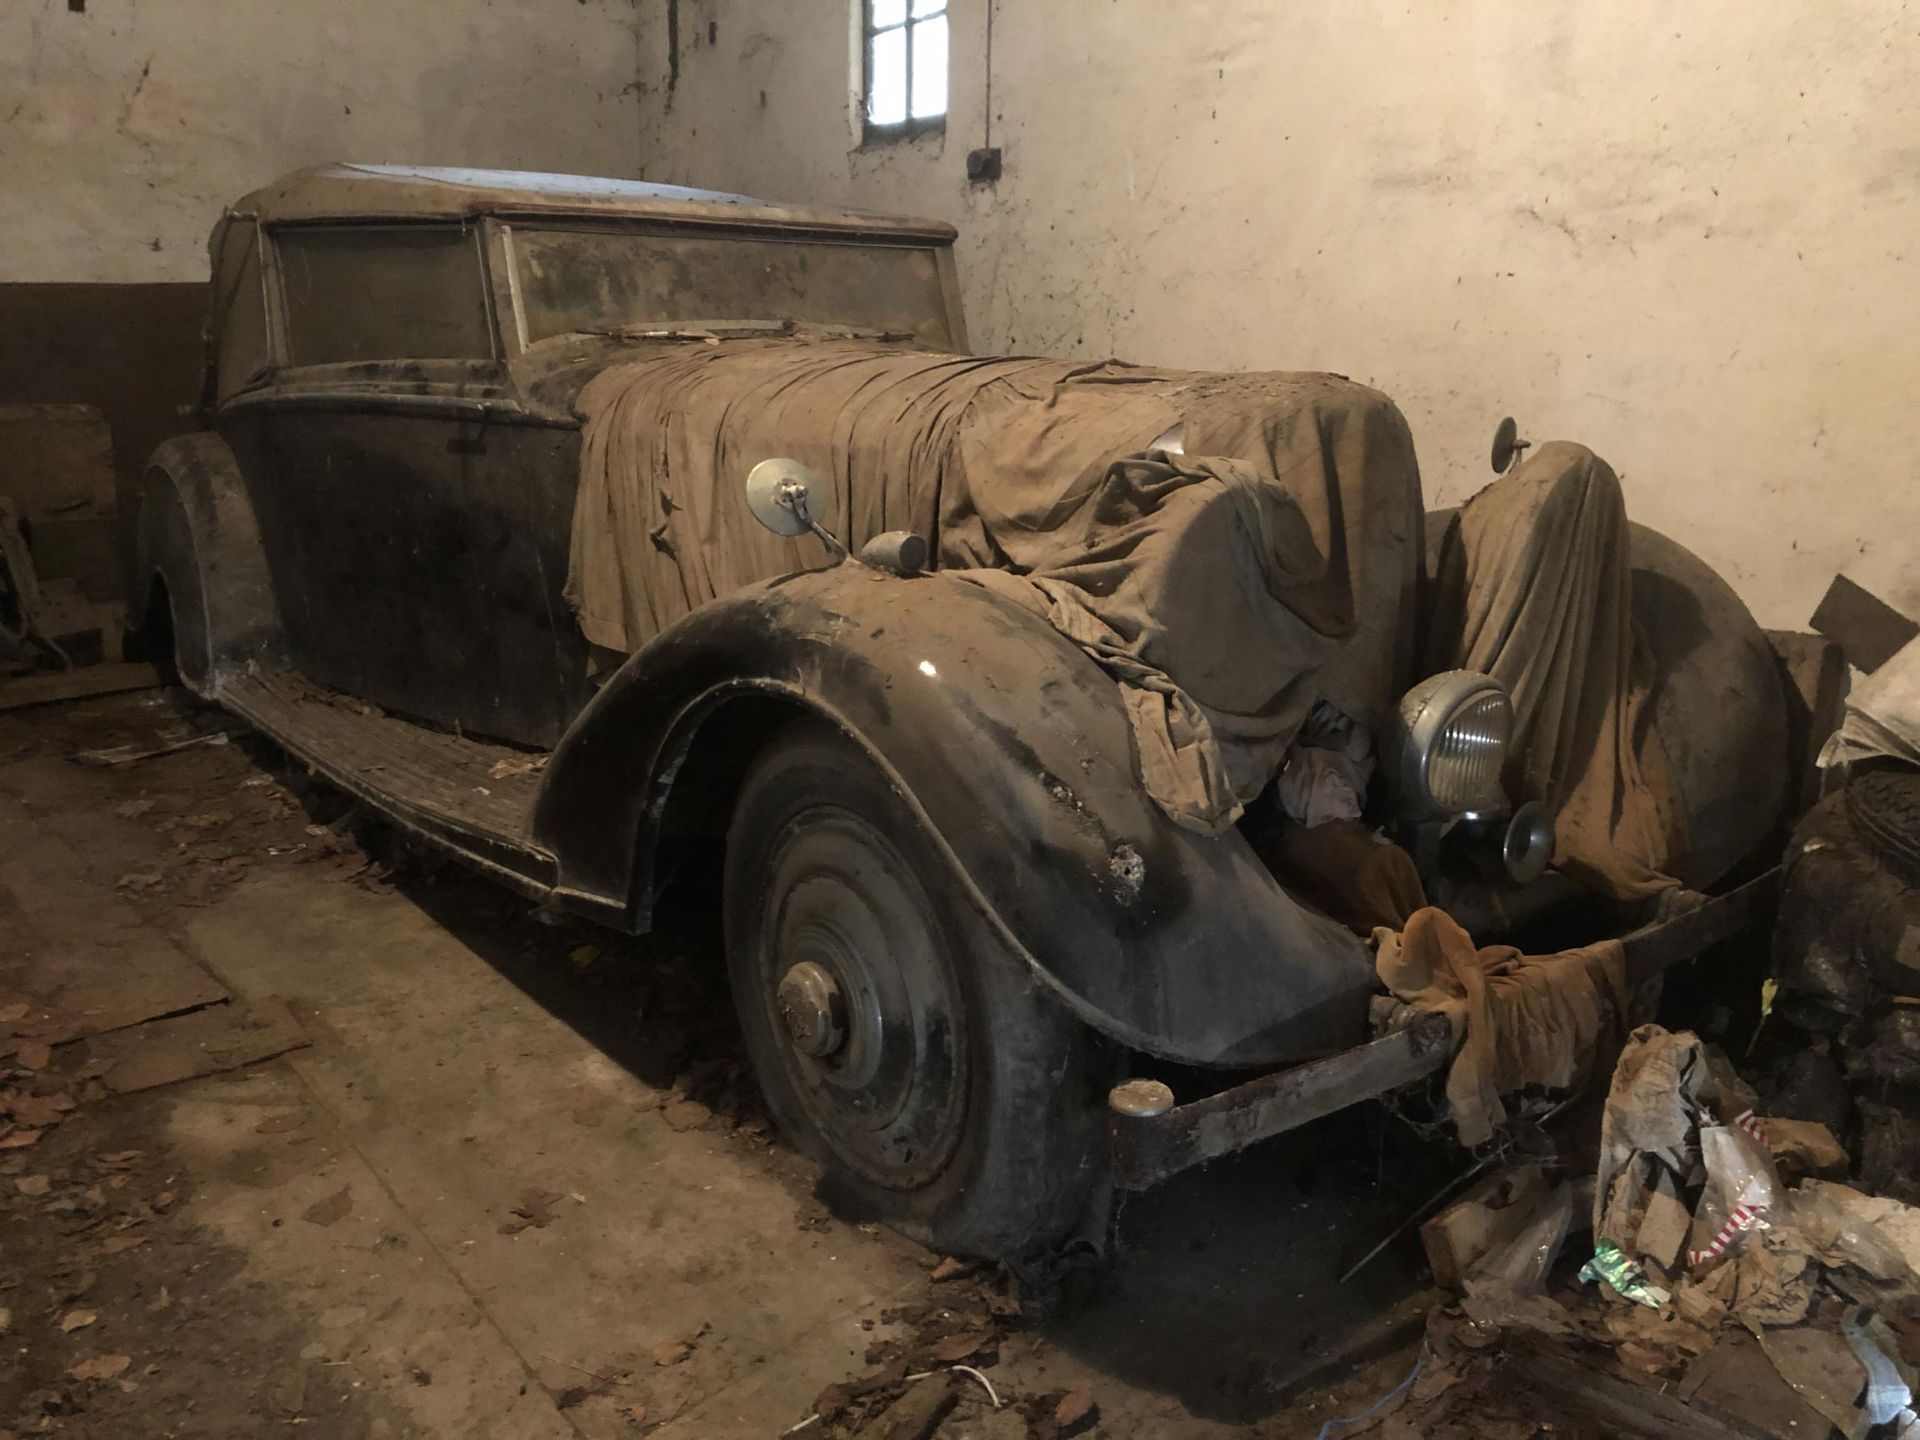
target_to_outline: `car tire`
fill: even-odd
[[[1878,855],[1910,880],[1920,880],[1920,772],[1903,768],[1881,768],[1854,775],[1845,789],[1848,817],[1854,829]]]
[[[1101,1082],[1095,1038],[1057,1003],[979,914],[917,816],[866,752],[830,725],[805,719],[788,725],[759,755],[746,777],[730,826],[724,876],[724,908],[729,974],[745,1043],[773,1119],[791,1143],[822,1165],[824,1197],[849,1218],[878,1220],[942,1253],[1015,1260],[1037,1254],[1070,1234],[1093,1192],[1101,1127]]]

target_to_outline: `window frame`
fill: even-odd
[[[290,376],[322,377],[331,374],[354,374],[385,367],[410,364],[430,380],[444,374],[500,371],[505,357],[485,224],[479,219],[441,220],[341,217],[315,221],[281,222],[261,227],[263,278],[267,290],[270,342],[276,369]],[[402,230],[456,231],[463,234],[476,251],[480,281],[479,294],[490,351],[486,356],[430,358],[412,357],[297,363],[293,355],[280,242],[282,235],[317,231],[385,231]]]
[[[912,116],[914,65],[914,29],[936,16],[914,17],[912,11],[913,0],[902,0],[906,8],[905,18],[897,24],[877,27],[874,22],[874,0],[858,0],[858,36],[861,82],[858,98],[862,145],[913,139],[930,134],[944,134],[951,105],[951,51],[949,47],[948,107],[938,115],[917,119]],[[873,40],[878,33],[894,29],[903,29],[906,47],[906,118],[899,122],[876,123],[870,119],[873,79]],[[950,48],[952,41],[951,0],[947,0],[938,17],[947,19]]]

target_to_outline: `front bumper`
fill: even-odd
[[[1182,1171],[1277,1136],[1355,1104],[1387,1094],[1443,1069],[1453,1054],[1450,1022],[1438,1014],[1425,1016],[1375,1041],[1311,1062],[1266,1075],[1184,1105],[1173,1105],[1171,1091],[1158,1081],[1132,1080],[1114,1088],[1109,1103],[1112,1175],[1120,1190],[1146,1189]],[[1633,987],[1768,918],[1777,900],[1781,873],[1775,869],[1669,920],[1645,926],[1623,937],[1628,984]]]

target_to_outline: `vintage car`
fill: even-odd
[[[790,412],[813,438],[781,444],[779,389],[745,390],[714,413],[773,435],[761,448],[713,444],[703,410],[661,381],[628,433],[645,561],[697,569],[705,547],[756,556],[745,581],[625,612],[622,643],[584,634],[570,577],[600,521],[577,506],[584,475],[613,467],[583,426],[583,390],[643,362],[670,365],[678,387],[779,339],[789,360],[850,343],[915,355],[942,383],[1001,362],[968,355],[949,226],[643,183],[510,173],[335,164],[294,174],[235,203],[213,232],[203,431],[163,444],[146,468],[138,539],[143,614],[183,680],[395,823],[535,901],[631,934],[647,932],[666,876],[694,841],[724,840],[724,923],[730,980],[747,1050],[776,1121],[844,1204],[952,1252],[1010,1256],[1065,1236],[1116,1186],[1130,1189],[1435,1072],[1448,1058],[1444,1025],[1369,1032],[1376,981],[1367,941],[1261,862],[1239,824],[1195,828],[1149,797],[1123,687],[1085,646],[981,579],[1023,567],[998,551],[952,574],[953,507],[920,515],[836,499],[820,474],[850,442],[816,406]],[[1536,915],[1578,915],[1587,935],[1633,931],[1647,908],[1593,900],[1543,865],[1552,825],[1427,791],[1428,766],[1468,745],[1499,761],[1498,685],[1423,676],[1413,644],[1427,564],[1412,451],[1403,445],[1395,510],[1360,515],[1400,576],[1347,617],[1343,652],[1381,693],[1418,692],[1406,725],[1371,716],[1404,787],[1376,786],[1367,815],[1413,803],[1421,836],[1472,829],[1496,861],[1444,876],[1445,849],[1408,841],[1434,895],[1488,937]],[[1728,587],[1679,546],[1636,528],[1633,594],[1660,668],[1655,696],[1694,836],[1686,883],[1702,892],[1735,878],[1780,819],[1781,687],[1765,642]],[[1729,932],[1751,902],[1751,886],[1635,935],[1656,967]],[[1329,377],[1293,378],[1275,394],[1352,395],[1394,445],[1405,428],[1384,398]],[[979,452],[1039,467],[1071,417],[1014,447]],[[1180,555],[1185,593],[1207,587],[1227,557]],[[1187,389],[1231,422],[1238,393],[1226,381]],[[1101,372],[1095,401],[1126,420],[1125,376]],[[1154,411],[1114,432],[1143,452]]]

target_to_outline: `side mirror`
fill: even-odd
[[[824,527],[832,498],[820,478],[800,462],[789,458],[772,458],[756,464],[746,478],[746,498],[749,510],[757,521],[774,534],[790,539],[810,532],[817,535],[842,562],[851,558],[846,547]],[[873,536],[861,549],[858,563],[905,577],[923,572],[929,555],[926,539],[909,531],[893,531]]]
[[[819,536],[833,554],[843,560],[849,557],[846,547],[821,523],[829,517],[830,494],[817,476],[803,464],[790,458],[772,458],[756,464],[748,475],[745,488],[748,507],[753,517],[773,534],[790,538],[811,532]]]

